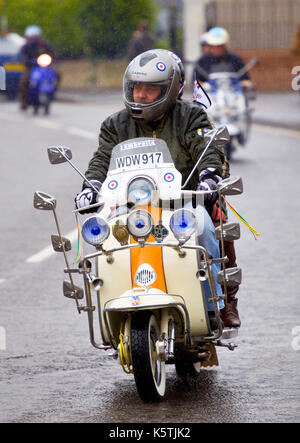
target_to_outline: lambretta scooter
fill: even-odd
[[[258,59],[252,59],[247,65],[238,72],[232,72],[232,66],[227,63],[220,63],[215,65],[213,71],[209,74],[201,69],[201,73],[207,78],[203,86],[209,94],[211,99],[212,105],[207,112],[216,125],[226,125],[230,135],[230,141],[225,147],[227,159],[230,160],[234,151],[240,146],[245,146],[249,139],[251,127],[251,115],[254,109],[249,106],[249,101],[255,99],[255,92],[253,87],[244,88],[240,79],[243,75],[258,63]]]
[[[212,143],[222,145],[228,142],[229,136],[225,127],[210,131],[205,137],[206,147],[183,185],[180,172],[176,170],[167,145],[163,140],[151,138],[136,138],[121,143],[113,148],[108,173],[100,191],[98,203],[91,205],[101,209],[101,215],[88,216],[83,222],[81,232],[87,248],[92,247],[92,251],[81,255],[78,267],[70,267],[67,253],[71,248],[71,242],[62,236],[56,213],[56,200],[48,194],[37,191],[34,196],[34,207],[43,210],[52,210],[59,234],[52,236],[52,244],[55,251],[63,252],[66,264],[65,272],[70,278],[62,283],[64,296],[74,299],[79,313],[87,312],[91,344],[98,349],[111,349],[126,373],[134,375],[137,389],[141,399],[146,402],[163,400],[166,387],[166,364],[174,364],[179,377],[198,376],[202,367],[218,365],[216,346],[225,346],[232,351],[236,345],[228,341],[237,334],[237,330],[224,328],[220,316],[219,303],[221,298],[226,298],[227,287],[241,283],[241,268],[226,268],[227,258],[224,254],[224,240],[234,240],[240,237],[239,223],[221,224],[214,232],[221,245],[221,257],[213,258],[197,240],[196,232],[197,226],[202,220],[197,220],[193,211],[187,208],[189,203],[196,205],[203,202],[204,191],[185,190],[190,178]],[[68,147],[48,147],[49,160],[53,164],[68,161],[84,179],[88,181],[71,161],[72,155]],[[220,204],[224,195],[240,194],[243,190],[240,176],[221,181],[218,187]],[[212,327],[209,320],[203,285],[208,281],[217,324]],[[224,295],[218,296],[213,271],[215,265],[223,268],[217,273],[217,283],[224,285]],[[102,343],[97,342],[94,326],[96,312]],[[83,277],[84,290],[75,281],[78,276]]]

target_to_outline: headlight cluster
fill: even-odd
[[[126,229],[130,235],[132,235],[135,240],[146,240],[152,232],[155,237],[155,232],[154,220],[151,214],[147,211],[143,209],[135,209],[127,216],[127,223],[121,226],[123,230]],[[181,242],[187,241],[196,230],[196,217],[192,211],[185,209],[177,209],[172,215],[170,221],[170,228],[177,240]],[[86,242],[96,247],[102,245],[103,243],[108,237],[110,233],[110,229],[106,221],[96,215],[87,219],[84,223],[82,229],[82,235]],[[122,233],[122,238],[114,234],[115,238],[123,245],[127,243],[124,240],[124,233]],[[120,225],[117,222],[113,229],[113,233],[117,228],[120,229]]]
[[[168,235],[168,230],[161,225],[161,220],[157,226],[154,226],[154,220],[150,212],[144,209],[135,209],[129,213],[126,224],[118,220],[112,228],[113,235],[118,240],[121,245],[126,245],[130,234],[136,241],[140,240],[145,241],[151,233],[159,243]],[[170,227],[176,239],[182,242],[187,241],[196,229],[196,218],[192,211],[185,209],[179,209],[174,212],[170,220]],[[154,182],[148,177],[141,176],[134,179],[129,183],[127,192],[128,202],[138,205],[144,205],[151,204],[151,200],[156,189]],[[100,247],[110,234],[110,229],[108,223],[103,219],[98,216],[94,216],[87,219],[84,223],[82,229],[82,235],[86,242],[96,247]]]

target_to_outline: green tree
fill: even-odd
[[[86,55],[112,58],[124,54],[129,40],[138,23],[142,19],[147,19],[150,24],[154,22],[156,10],[155,0],[45,0],[1,0],[0,7],[0,18],[2,14],[8,18],[8,22],[11,32],[17,32],[22,36],[26,27],[33,24],[37,24],[42,28],[44,37],[50,42],[61,56],[66,57]]]
[[[26,27],[33,24],[39,25],[43,31],[43,35],[56,49],[61,56],[74,56],[83,54],[83,33],[79,23],[78,17],[81,0],[4,0],[4,5],[0,10],[0,14],[6,14],[10,30],[23,35]]]
[[[156,13],[156,7],[153,0],[86,0],[81,4],[80,21],[83,30],[85,46],[90,54],[108,58],[113,58],[124,54],[129,41],[138,23],[142,19],[147,19],[151,25],[154,21]]]

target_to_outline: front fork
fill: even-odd
[[[161,310],[160,329],[160,339],[156,341],[155,348],[156,346],[156,352],[160,360],[164,362],[174,358],[175,330],[175,324],[173,316],[169,314],[168,308]],[[132,373],[131,362],[130,344],[131,328],[131,315],[129,315],[125,322],[121,324],[120,331],[120,342],[118,347],[119,357],[120,363],[125,373]]]

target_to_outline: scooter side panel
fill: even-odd
[[[180,258],[177,252],[170,248],[163,248],[163,259],[165,276],[167,289],[167,293],[181,295],[184,299],[190,316],[191,328],[191,332],[192,336],[207,336],[209,332],[207,324],[205,306],[203,297],[204,297],[200,282],[196,279],[196,274],[198,270],[196,251],[192,250],[185,250],[187,255],[183,258]],[[163,216],[163,225],[168,226],[170,217],[170,213],[164,211]],[[195,238],[193,237],[189,243],[195,245]]]
[[[114,254],[114,262],[111,264],[108,263],[105,256],[98,257],[98,274],[103,280],[104,284],[100,291],[101,320],[103,339],[104,343],[109,341],[104,325],[103,309],[106,302],[112,299],[120,296],[120,294],[124,293],[132,288],[130,258],[130,250],[123,250]],[[112,235],[105,243],[106,249],[114,248],[119,246],[119,244]]]

